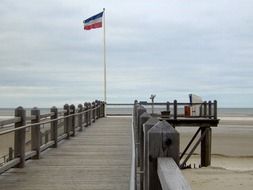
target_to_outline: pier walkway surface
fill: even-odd
[[[99,119],[92,125],[68,140],[62,141],[57,149],[51,148],[41,154],[41,159],[28,161],[25,168],[13,168],[0,175],[0,190],[82,190],[109,190],[113,189],[118,190],[122,190],[129,189],[131,168],[131,123],[132,119],[129,117],[108,117]]]

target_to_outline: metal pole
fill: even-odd
[[[103,18],[103,30],[104,28],[103,32],[104,36],[104,41],[103,39],[104,45],[103,43],[104,47],[104,100],[106,103],[106,46],[105,31],[105,8],[103,8],[103,13],[104,11],[103,15],[104,13]]]
[[[104,97],[105,107],[107,102],[107,98],[106,89],[107,91],[106,84],[106,78],[107,80],[106,75],[106,40],[105,35],[106,37],[105,24],[105,8],[103,8],[103,27],[104,31],[103,29],[104,33],[103,31],[104,37],[104,41],[103,39],[104,45]],[[105,108],[105,117],[106,115],[106,106]]]

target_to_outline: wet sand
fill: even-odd
[[[191,185],[192,189],[201,190],[203,189],[208,190],[214,189],[218,190],[223,189],[237,190],[238,189],[251,190],[253,186],[253,118],[228,118],[221,118],[220,126],[212,130],[213,134],[212,143],[212,162],[210,167],[205,167],[194,169],[187,169],[183,170],[183,174],[184,174],[187,180]],[[181,151],[189,140],[194,132],[192,129],[186,128],[179,129],[181,137]],[[187,164],[198,167],[200,162],[199,150],[198,148],[195,155],[191,158]]]

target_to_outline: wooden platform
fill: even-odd
[[[57,149],[50,149],[42,154],[42,158],[39,160],[34,160],[28,161],[25,168],[21,169],[11,169],[0,176],[0,190],[84,190],[122,190],[129,189],[131,164],[131,117],[108,117],[97,120],[93,125],[86,128],[84,132],[78,133],[77,136],[62,142]]]

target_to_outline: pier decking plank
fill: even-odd
[[[41,159],[37,160],[28,161],[25,168],[21,169],[16,168],[11,169],[0,176],[0,189],[3,190],[79,190],[120,190],[129,189],[129,185],[131,165],[131,117],[109,117],[100,119],[90,127],[86,128],[84,132],[77,133],[77,136],[62,142],[57,149],[50,149],[41,155]]]

